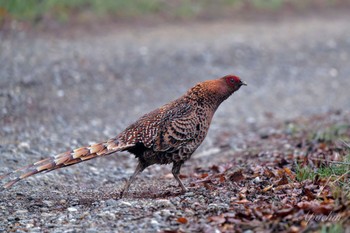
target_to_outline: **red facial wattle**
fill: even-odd
[[[235,87],[241,83],[242,83],[240,78],[237,76],[231,75],[226,77],[226,82],[229,86],[234,87]]]

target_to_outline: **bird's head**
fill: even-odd
[[[207,101],[209,100],[210,103],[214,103],[218,106],[223,101],[226,99],[236,91],[240,89],[240,87],[247,84],[241,80],[238,76],[232,75],[227,75],[221,78],[213,80],[209,80],[198,84],[189,90],[189,93],[186,95],[195,96],[195,98],[204,99]]]
[[[232,93],[236,91],[242,86],[246,86],[247,84],[241,80],[238,76],[232,75],[227,75],[221,78],[222,84],[223,85],[227,88],[229,92],[233,92]]]

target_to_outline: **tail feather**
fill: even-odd
[[[69,166],[85,161],[98,157],[104,156],[116,152],[125,150],[133,146],[133,145],[124,144],[119,142],[118,140],[114,138],[102,143],[98,143],[87,147],[83,147],[70,151],[66,152],[41,160],[29,165],[23,167],[16,170],[0,176],[0,180],[13,176],[15,177],[1,187],[5,189],[9,188],[16,183],[21,180],[36,174],[44,172],[49,172],[60,168]]]

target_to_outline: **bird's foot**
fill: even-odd
[[[123,189],[120,193],[119,199],[125,198],[127,196],[128,190]]]
[[[181,185],[179,185],[181,189],[181,192],[184,193],[188,192],[190,190],[187,188],[181,183]]]

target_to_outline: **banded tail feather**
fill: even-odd
[[[60,168],[69,166],[85,161],[95,158],[111,154],[116,152],[125,150],[131,146],[131,145],[120,144],[116,138],[114,138],[105,142],[94,144],[86,147],[82,147],[74,150],[65,152],[36,162],[23,167],[16,170],[0,176],[0,181],[13,175],[15,176],[12,180],[2,185],[2,189],[8,189],[16,183],[21,180],[39,173],[52,171]]]

